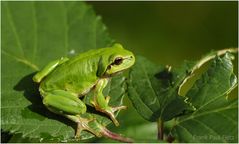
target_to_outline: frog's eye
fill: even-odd
[[[113,64],[116,65],[120,65],[123,61],[124,60],[120,57],[118,57],[114,60]]]

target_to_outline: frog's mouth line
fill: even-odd
[[[109,78],[119,74],[123,73],[123,71],[127,70],[125,69],[123,70],[122,70],[112,74],[105,74],[100,78]]]

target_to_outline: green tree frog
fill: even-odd
[[[133,53],[123,48],[122,45],[116,43],[111,47],[96,49],[80,54],[72,58],[63,57],[57,60],[53,61],[48,64],[40,71],[33,76],[33,81],[40,83],[39,90],[43,100],[43,104],[51,111],[58,114],[62,115],[73,121],[77,123],[76,137],[79,137],[82,130],[86,130],[95,133],[87,124],[93,119],[87,119],[81,116],[82,114],[86,113],[87,107],[79,98],[87,94],[88,92],[93,91],[94,93],[94,98],[92,98],[91,102],[95,109],[108,115],[115,125],[118,126],[119,124],[115,116],[114,112],[121,109],[125,109],[127,106],[123,106],[113,107],[108,105],[111,96],[103,96],[103,90],[106,86],[110,78],[119,73],[129,68],[134,64],[135,60]]]

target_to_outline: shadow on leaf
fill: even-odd
[[[172,86],[173,77],[173,73],[169,71],[166,67],[165,69],[155,74],[155,76],[160,82],[161,80],[162,86],[164,86],[166,88]]]
[[[37,119],[41,121],[44,120],[44,116],[46,118],[57,120],[65,124],[70,126],[74,129],[76,128],[76,124],[62,116],[55,114],[51,112],[43,105],[42,100],[42,99],[38,90],[39,86],[40,85],[34,82],[33,83],[32,77],[33,77],[35,73],[32,73],[24,77],[14,86],[14,90],[19,91],[24,91],[24,96],[27,100],[31,102],[32,104],[23,109],[21,115],[22,113],[22,117],[32,119]],[[37,115],[29,114],[29,110],[36,114]]]

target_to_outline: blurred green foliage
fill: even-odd
[[[109,30],[111,37],[123,44],[126,48],[133,49],[135,53],[143,55],[157,63],[161,64],[180,65],[184,59],[193,60],[197,60],[203,55],[210,51],[232,47],[237,47],[238,43],[238,7],[237,2],[87,2],[92,5],[96,13],[102,16],[104,22]]]

